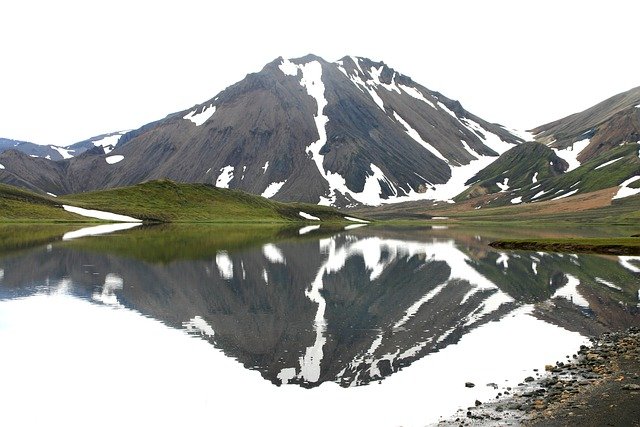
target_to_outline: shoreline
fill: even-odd
[[[533,240],[526,239],[518,240],[498,240],[488,244],[495,249],[514,250],[537,251],[569,253],[585,253],[615,255],[640,255],[640,240],[636,237],[628,237],[630,238],[584,239],[555,239]]]
[[[496,399],[488,402],[476,402],[476,406],[458,410],[454,415],[435,424],[439,426],[516,426],[520,425],[541,427],[546,426],[640,426],[640,328],[633,327],[624,331],[605,333],[596,338],[590,338],[591,346],[583,346],[574,354],[561,361],[545,366],[545,372],[535,372],[536,377],[529,376],[516,386],[496,390]]]

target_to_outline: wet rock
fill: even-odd
[[[532,382],[536,379],[533,378],[535,377],[530,376],[526,377],[524,381],[527,382]]]
[[[476,387],[475,386],[475,384],[471,382],[465,382],[465,387],[470,388]]]

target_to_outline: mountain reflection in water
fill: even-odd
[[[440,353],[456,361],[455,348],[469,352],[464,356],[497,358],[492,349],[484,347],[481,330],[500,332],[501,325],[525,336],[537,337],[535,329],[542,328],[549,339],[540,350],[539,360],[529,360],[523,353],[520,363],[549,363],[573,350],[588,335],[639,324],[638,291],[640,287],[640,258],[518,252],[497,252],[487,246],[486,238],[445,230],[372,230],[365,227],[331,234],[316,229],[305,233],[262,230],[248,233],[250,238],[215,237],[226,230],[201,228],[198,238],[140,227],[114,236],[89,237],[70,241],[58,241],[0,256],[0,300],[8,301],[55,294],[76,297],[95,304],[139,313],[173,328],[196,335],[276,385],[295,384],[311,389],[329,381],[348,388],[376,383],[403,369],[410,373],[419,359],[424,371],[432,359],[435,367]],[[536,366],[518,365],[514,372],[523,372]],[[435,378],[423,378],[425,387]]]

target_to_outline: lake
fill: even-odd
[[[640,324],[640,257],[497,251],[486,245],[498,235],[515,235],[519,231],[436,227],[406,228],[350,226],[347,230],[314,226],[292,228],[209,226],[132,226],[120,225],[84,228],[60,225],[0,226],[0,425],[136,425],[425,426],[479,401],[486,401],[550,364],[570,358],[591,335]],[[587,235],[595,230],[568,230],[566,235]]]

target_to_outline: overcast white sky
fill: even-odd
[[[66,145],[106,132],[134,128],[206,100],[278,56],[292,58],[314,53],[332,62],[348,54],[382,61],[428,88],[460,101],[468,110],[487,120],[516,128],[530,128],[586,108],[614,94],[640,85],[640,58],[638,54],[640,2],[619,0],[596,1],[417,1],[403,0],[369,1],[328,0],[311,2],[278,0],[221,2],[192,0],[174,1],[45,1],[23,0],[0,3],[0,137],[50,144]]]

